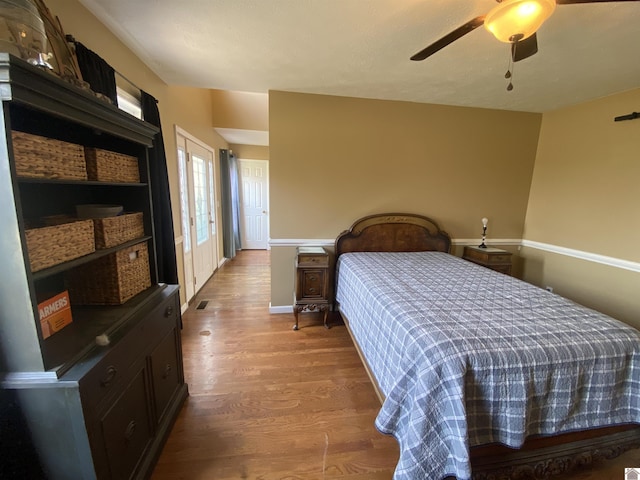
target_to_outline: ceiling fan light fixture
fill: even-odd
[[[556,6],[555,0],[504,0],[497,5],[486,15],[484,23],[486,29],[490,32],[500,41],[507,43],[512,43],[529,37],[535,33],[540,27],[551,15],[554,11]]]

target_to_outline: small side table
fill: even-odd
[[[295,318],[295,324],[292,330],[298,330],[298,316],[300,312],[324,312],[324,327],[329,328],[327,321],[330,307],[329,280],[329,255],[323,247],[298,247],[295,262],[295,286],[293,310]]]
[[[465,246],[464,248],[463,259],[467,260],[490,269],[509,275],[511,274],[512,265],[511,258],[511,252],[493,247],[482,248],[474,246]]]

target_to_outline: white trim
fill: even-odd
[[[181,314],[184,315],[186,311],[187,311],[189,306],[188,302],[185,302],[185,303],[181,305]]]
[[[535,241],[516,239],[502,238],[485,240],[488,246],[500,245],[523,246],[589,261],[636,272],[640,272],[640,262],[635,262],[598,254],[583,251]],[[275,247],[319,246],[334,246],[336,240],[332,239],[269,239],[269,245]],[[462,246],[469,245],[478,245],[479,239],[469,239],[461,238],[459,239],[452,239],[452,245]]]
[[[517,246],[521,245],[522,239],[486,239],[485,242],[488,246],[499,245],[512,245]],[[461,245],[465,246],[478,245],[481,243],[481,239],[478,238],[474,239],[452,239],[452,245]]]
[[[335,239],[269,239],[269,246],[280,247],[314,246],[335,246]],[[521,239],[490,239],[485,242],[490,245],[513,245],[517,246],[521,244]],[[452,239],[452,245],[479,245],[480,239]]]
[[[280,314],[293,313],[293,305],[272,306],[270,302],[269,307],[269,313],[272,314]]]
[[[521,244],[523,246],[576,258],[618,268],[620,268],[636,272],[640,272],[640,263],[607,256],[578,250],[568,248],[550,244],[527,240],[522,240]]]
[[[309,246],[334,246],[335,242],[335,239],[269,239],[269,245],[273,247],[286,247]]]
[[[174,131],[176,135],[179,135],[195,143],[206,150],[211,151],[214,155],[215,160],[216,149],[193,135],[176,124],[174,124]]]

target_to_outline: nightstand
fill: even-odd
[[[329,328],[327,322],[330,305],[329,272],[329,255],[323,247],[298,247],[295,262],[295,285],[293,310],[295,318],[295,324],[292,330],[298,330],[298,316],[300,312],[324,312],[324,328]]]
[[[463,259],[467,260],[490,269],[506,274],[510,275],[512,266],[511,259],[511,252],[493,247],[482,248],[474,246],[465,246],[464,248]]]

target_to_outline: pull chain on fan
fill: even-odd
[[[510,37],[511,45],[509,56],[509,60],[507,72],[505,74],[505,78],[509,80],[507,87],[507,91],[513,91],[513,76],[515,68],[515,64],[520,58],[519,56],[525,55],[527,56],[522,58],[525,58],[532,55],[531,50],[533,47],[537,52],[537,42],[534,34],[523,41],[523,34],[517,34]]]

